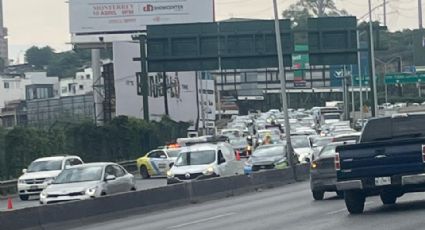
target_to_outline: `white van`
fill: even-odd
[[[187,148],[180,153],[171,169],[167,173],[167,184],[172,184],[187,181],[226,176],[243,175],[243,165],[241,161],[236,160],[234,151],[231,145],[224,143],[212,144],[207,143],[205,144],[198,144]]]
[[[72,166],[84,164],[80,157],[76,156],[56,156],[54,157],[49,157],[41,158],[37,159],[31,163],[27,169],[23,169],[23,175],[19,177],[17,187],[19,196],[21,200],[28,200],[31,195],[39,195],[59,174],[64,169]]]

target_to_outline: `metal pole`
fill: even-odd
[[[279,75],[281,87],[282,107],[282,112],[284,113],[285,125],[285,131],[287,152],[289,164],[292,169],[293,175],[295,180],[297,180],[296,170],[293,157],[294,157],[293,152],[290,135],[290,128],[288,110],[287,104],[286,85],[286,80],[284,76],[284,71],[285,71],[284,67],[283,58],[282,41],[280,31],[280,25],[278,17],[279,17],[277,4],[277,0],[273,0],[274,11],[275,29],[276,41],[277,45],[277,49],[279,68]]]
[[[149,92],[148,73],[147,66],[146,45],[146,35],[140,35],[139,38],[140,47],[141,61],[141,78],[140,80],[142,88],[143,104],[143,116],[145,121],[149,121],[150,120],[149,115]]]
[[[419,29],[423,29],[422,18],[422,0],[418,0],[418,8],[419,24]]]
[[[383,0],[383,12],[384,22],[384,26],[387,26],[387,12],[386,8],[387,0]]]
[[[373,94],[372,92],[373,98],[373,111],[375,116],[377,115],[378,107],[378,100],[376,80],[375,60],[374,43],[373,35],[372,9],[371,4],[371,0],[368,1],[369,7],[369,24],[370,40],[371,60],[372,73],[370,77],[372,78],[373,86]]]
[[[168,94],[167,89],[168,91],[167,82],[167,77],[166,72],[163,72],[162,79],[163,83],[162,87],[163,87],[164,106],[165,110],[165,114],[168,116],[169,116],[168,99]]]
[[[353,123],[354,121],[354,116],[355,108],[354,89],[354,80],[353,71],[353,67],[354,66],[350,65],[350,69],[351,73],[350,72],[351,82],[351,98],[352,108],[351,112],[353,115]]]
[[[201,103],[201,110],[202,126],[202,134],[205,135],[206,135],[205,122],[205,115],[204,98],[204,93],[203,86],[202,73],[200,77],[197,77],[197,79],[200,79],[200,87]],[[197,74],[199,73],[198,71]]]
[[[422,97],[421,86],[421,81],[419,78],[418,83],[418,91],[419,97]]]
[[[91,52],[92,69],[93,73],[93,93],[95,108],[94,114],[95,118],[95,121],[97,125],[102,125],[104,121],[103,108],[103,88],[101,75],[100,56],[100,50],[98,49],[92,49]]]
[[[362,81],[362,77],[361,60],[360,42],[360,35],[358,29],[356,32],[357,41],[358,53],[357,51],[358,59],[357,57],[358,65],[358,75],[359,79],[360,101],[360,108],[359,106],[360,112],[360,119],[363,119],[363,94]]]
[[[388,103],[388,89],[387,84],[383,84],[385,85],[385,102]]]

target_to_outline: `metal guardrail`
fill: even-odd
[[[16,179],[12,179],[14,180],[0,181],[0,196],[3,196],[15,194],[17,193],[17,184],[18,180]],[[137,167],[136,162],[135,160],[129,160],[131,161],[127,161],[117,162],[117,163],[124,167],[128,172],[133,173],[137,172],[138,171]]]

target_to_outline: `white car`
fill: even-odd
[[[115,163],[88,163],[90,164],[79,165],[63,170],[49,186],[40,193],[40,204],[46,204],[53,203],[76,200],[83,200],[113,194],[137,190],[136,189],[134,176],[130,174],[121,166]]]
[[[29,165],[28,169],[23,169],[23,175],[19,177],[17,187],[19,196],[21,200],[28,200],[30,196],[35,195],[39,195],[43,189],[45,189],[59,174],[62,170],[68,167],[79,165],[83,164],[83,161],[77,156],[56,156],[54,157],[50,157],[40,158],[34,161]]]
[[[224,143],[212,144],[206,143],[208,144],[200,144],[189,147],[180,153],[175,163],[167,173],[167,184],[173,184],[192,180],[196,180],[222,176],[243,175],[243,165],[241,161],[237,161],[235,157],[235,153],[231,145]]]
[[[313,153],[314,152],[309,139],[308,136],[304,135],[293,135],[291,136],[292,148],[293,148],[295,153],[298,157],[298,161],[301,163],[307,163],[311,162],[312,157]]]

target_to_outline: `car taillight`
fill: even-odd
[[[335,162],[334,160],[335,165],[335,169],[338,170],[342,169],[341,168],[340,161],[339,153],[336,153],[335,158]]]
[[[422,145],[422,155],[423,163],[425,163],[425,145]]]

